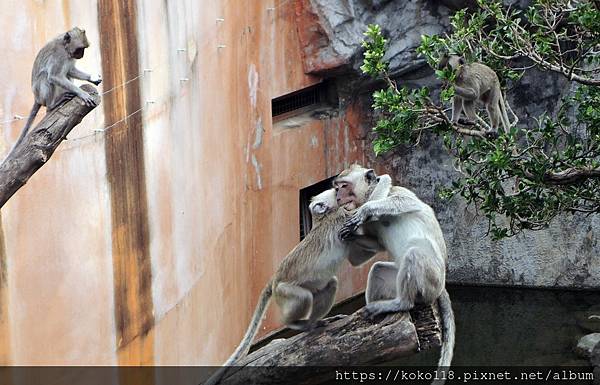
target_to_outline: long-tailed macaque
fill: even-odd
[[[475,103],[480,102],[485,105],[491,124],[490,125],[492,132],[497,132],[500,122],[506,132],[510,125],[504,99],[497,74],[489,67],[481,63],[466,63],[465,59],[457,55],[449,55],[445,54],[441,59],[438,65],[438,69],[443,69],[449,67],[456,71],[456,77],[454,86],[455,92],[453,99],[452,121],[457,123],[463,110],[470,124],[474,124],[477,120],[476,108]]]
[[[83,58],[85,49],[90,46],[84,30],[76,27],[50,41],[39,51],[33,64],[31,81],[34,98],[34,103],[28,119],[16,144],[20,143],[26,135],[36,116],[41,106],[46,106],[47,111],[51,111],[77,95],[89,106],[95,106],[96,102],[90,95],[75,85],[70,79],[77,79],[87,81],[96,85],[100,84],[102,80],[100,75],[91,76],[75,67],[75,60]]]
[[[348,239],[359,226],[363,226],[365,234],[375,237],[393,259],[393,262],[376,262],[370,270],[367,284],[365,313],[372,318],[383,313],[412,310],[416,303],[430,304],[437,301],[441,312],[443,328],[443,342],[439,364],[440,368],[450,366],[453,354],[455,331],[454,317],[449,296],[445,288],[445,276],[447,257],[445,241],[440,227],[432,208],[423,202],[411,191],[403,187],[393,186],[387,198],[369,201],[367,193],[377,178],[374,171],[354,164],[334,180],[337,202],[341,206],[351,203],[358,207],[352,216],[344,225],[340,233],[341,239]]]
[[[246,355],[257,332],[271,297],[280,309],[282,323],[293,329],[306,330],[319,326],[320,322],[333,306],[338,282],[335,275],[340,265],[347,257],[352,261],[363,261],[372,257],[381,247],[375,239],[362,235],[353,235],[352,242],[341,241],[339,232],[350,214],[350,210],[354,208],[350,201],[346,207],[337,204],[336,191],[332,188],[313,197],[309,206],[313,219],[313,226],[304,239],[283,259],[275,273],[263,290],[245,335],[237,348],[225,363],[204,385],[216,385],[229,367]],[[391,179],[387,174],[379,178],[380,182],[371,184],[367,197],[378,199],[388,196],[391,186]]]

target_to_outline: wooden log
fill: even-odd
[[[362,310],[338,320],[334,317],[323,327],[288,338],[275,340],[241,360],[237,366],[228,369],[222,379],[221,384],[289,384],[291,380],[296,384],[316,384],[333,380],[332,375],[333,367],[372,365],[384,363],[425,350],[441,346],[441,329],[438,308],[434,306],[418,306],[409,313],[394,313],[379,317],[373,321],[366,318]],[[311,366],[310,370],[306,370],[305,366]]]
[[[21,143],[15,146],[0,165],[0,208],[29,180],[32,175],[48,161],[58,146],[66,137],[75,126],[79,124],[84,117],[96,107],[86,106],[80,98],[76,97],[63,105],[46,114],[37,126],[31,128]],[[80,88],[92,95],[98,105],[101,99],[94,87],[86,83]]]

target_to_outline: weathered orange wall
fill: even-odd
[[[339,172],[351,162],[364,160],[357,113],[351,108],[332,119],[312,122],[291,130],[272,127],[270,99],[320,81],[303,73],[294,14],[295,1],[217,0],[140,1],[131,9],[112,10],[122,2],[82,0],[9,2],[0,15],[2,26],[17,33],[0,41],[0,48],[11,59],[0,74],[0,121],[26,114],[32,101],[28,78],[35,53],[48,39],[76,24],[85,28],[93,45],[78,66],[91,72],[104,71],[105,89],[135,75],[125,68],[130,52],[119,53],[119,47],[137,47],[139,72],[149,68],[140,79],[114,91],[68,138],[88,137],[64,142],[50,161],[2,208],[0,235],[0,364],[219,364],[230,354],[244,332],[260,291],[275,267],[299,239],[298,190]],[[340,300],[363,290],[366,268],[340,271]],[[99,44],[99,31],[116,28],[110,39],[125,39],[122,29],[131,26],[126,17],[135,17],[137,29],[134,41],[112,41],[109,47]],[[137,90],[142,112],[105,133],[93,131],[137,110],[127,99]],[[22,122],[1,126],[0,147],[5,154],[22,128]],[[125,203],[132,188],[145,203],[142,209],[115,208]],[[124,298],[123,290],[134,287],[150,296],[150,305],[144,305],[145,298]],[[262,334],[280,326],[275,312],[271,309]],[[132,144],[131,130],[141,129],[141,144]],[[133,247],[122,244],[145,228]],[[149,326],[129,327],[137,320],[151,320]],[[136,170],[132,179],[118,176]],[[133,158],[126,151],[143,151]],[[121,186],[139,180],[142,185]]]

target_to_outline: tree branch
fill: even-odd
[[[550,184],[559,185],[566,185],[573,184],[580,181],[590,178],[596,178],[600,177],[600,169],[586,168],[571,168],[558,172],[548,172],[544,174],[543,181]]]
[[[29,180],[32,175],[48,161],[58,146],[66,137],[75,126],[79,124],[84,117],[95,108],[85,105],[80,98],[76,97],[63,105],[47,113],[38,125],[31,129],[20,144],[14,147],[0,165],[0,208]],[[86,83],[81,88],[92,95],[98,105],[101,99],[94,87]]]
[[[223,376],[221,384],[225,385],[238,384],[258,384],[295,383],[317,384],[335,379],[334,366],[355,366],[385,363],[401,357],[413,355],[419,351],[439,347],[441,342],[441,328],[437,305],[433,306],[418,306],[409,313],[393,313],[373,321],[366,319],[362,310],[338,320],[333,321],[324,327],[296,335],[287,339],[278,339],[244,358],[237,366],[229,368]],[[310,366],[311,370],[306,370],[303,366]]]

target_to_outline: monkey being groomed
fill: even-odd
[[[485,107],[491,123],[489,133],[496,134],[500,123],[506,132],[511,124],[508,117],[506,103],[504,99],[497,74],[489,67],[481,63],[466,63],[465,59],[457,55],[449,55],[445,54],[441,59],[438,65],[438,69],[450,68],[456,71],[456,77],[454,85],[455,94],[453,98],[452,122],[459,122],[461,113],[464,112],[467,119],[466,124],[475,124],[478,119],[475,102],[481,102]]]
[[[90,46],[84,30],[76,27],[50,41],[39,51],[33,64],[31,80],[34,102],[33,106],[27,121],[15,145],[16,146],[22,142],[34,120],[41,106],[45,106],[49,112],[78,95],[88,106],[95,106],[96,102],[90,95],[75,85],[70,79],[77,79],[87,81],[96,85],[100,84],[102,80],[100,75],[91,76],[75,67],[75,59],[81,59],[84,55],[85,49]]]
[[[351,203],[358,207],[352,216],[344,225],[340,233],[342,239],[351,239],[357,228],[363,226],[365,235],[374,237],[387,251],[394,262],[377,262],[371,267],[367,283],[365,312],[371,319],[382,313],[408,311],[418,303],[431,304],[437,301],[442,318],[443,336],[441,355],[438,366],[446,368],[450,366],[453,354],[455,331],[454,317],[449,296],[445,288],[445,276],[447,257],[445,241],[440,227],[432,208],[423,202],[409,189],[392,185],[389,195],[382,199],[370,200],[368,195],[377,179],[375,171],[354,165],[343,171],[334,181],[337,203],[341,206]]]
[[[383,251],[377,240],[368,236],[355,234],[352,242],[341,241],[339,233],[354,206],[350,202],[346,207],[337,204],[335,188],[323,192],[312,198],[309,208],[313,219],[313,227],[302,241],[283,259],[278,268],[262,292],[248,328],[241,342],[234,352],[220,369],[203,384],[213,385],[218,383],[228,367],[246,355],[257,332],[271,297],[280,309],[282,323],[293,329],[302,330],[310,330],[320,325],[322,319],[333,306],[338,282],[335,275],[340,265],[347,257],[354,264],[370,259],[376,252]],[[387,175],[383,175],[378,178],[378,183],[372,183],[368,192],[367,199],[380,199],[388,196],[391,186],[391,178]]]

